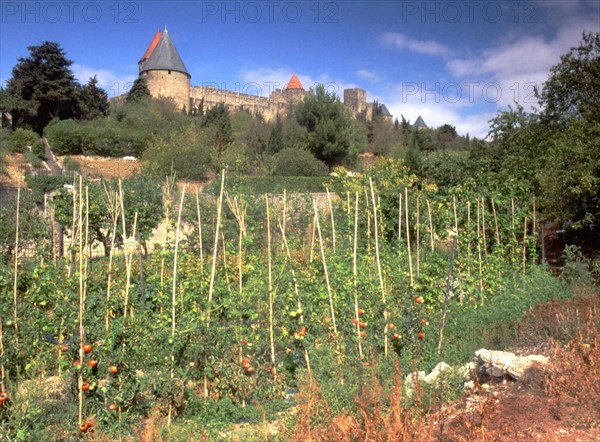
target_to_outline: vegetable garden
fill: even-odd
[[[18,259],[18,249],[10,258],[10,265],[0,267],[0,356],[1,382],[0,428],[10,441],[51,437],[66,441],[95,434],[129,435],[153,413],[165,418],[165,428],[194,428],[195,434],[217,435],[219,430],[240,419],[257,420],[266,407],[271,415],[290,407],[289,394],[309,375],[320,383],[335,408],[351,407],[351,399],[368,376],[392,377],[395,360],[405,372],[432,367],[441,359],[451,364],[463,364],[480,344],[501,346],[511,322],[532,305],[566,293],[553,276],[539,265],[535,199],[504,195],[481,195],[467,185],[446,196],[431,185],[416,185],[415,177],[385,175],[332,178],[325,196],[317,201],[309,195],[254,195],[229,193],[224,172],[216,195],[199,194],[166,179],[163,192],[164,219],[168,227],[165,241],[144,257],[137,241],[137,215],[129,216],[120,186],[106,187],[104,198],[111,202],[110,250],[107,257],[90,259],[87,252],[91,236],[87,214],[92,203],[85,181],[75,182],[71,200],[71,247],[65,258],[53,256],[49,241],[39,243],[35,260]],[[32,390],[32,382],[42,383],[53,378],[61,386],[51,407]]]

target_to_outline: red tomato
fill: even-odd
[[[254,373],[255,369],[253,367],[249,366],[245,368],[245,370],[247,374],[251,374]]]
[[[365,327],[366,325],[367,324],[363,322],[359,322],[359,328],[361,328],[361,329]]]
[[[424,298],[422,296],[418,296],[415,298],[415,302],[421,304],[424,302]]]
[[[83,347],[83,351],[86,353],[90,353],[92,351],[93,347],[91,344],[85,344]]]
[[[97,366],[97,361],[95,360],[88,360],[87,365],[92,368]]]
[[[0,393],[0,403],[2,403],[8,400],[9,396],[8,393],[4,392],[6,393]]]
[[[395,329],[395,325],[393,324],[389,324],[388,323],[387,328],[391,330]]]
[[[422,340],[423,339],[425,338],[425,333],[421,331],[418,334],[418,338]]]
[[[109,367],[109,372],[113,374],[119,373],[118,372],[119,370],[117,366],[114,365]]]
[[[396,333],[393,334],[393,339],[398,339],[401,337]]]
[[[250,367],[250,359],[246,357],[244,357],[242,361],[242,366],[245,370],[246,369]]]
[[[79,428],[81,432],[87,432],[88,428],[89,430],[89,426],[86,422],[79,425]]]
[[[359,308],[358,311],[358,315],[363,315],[365,312],[363,309]]]
[[[358,324],[359,321],[355,318],[353,318],[352,321],[354,324]]]
[[[87,391],[90,389],[90,384],[88,382],[84,382],[82,385],[82,390]]]

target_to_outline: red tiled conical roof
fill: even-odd
[[[149,59],[158,43],[160,41],[162,34],[160,30],[157,30],[157,31],[154,37],[146,51],[143,56],[141,60],[145,60]]]
[[[299,79],[296,74],[293,74],[293,75],[290,80],[286,87],[286,90],[295,89],[297,89],[304,90],[304,89]]]

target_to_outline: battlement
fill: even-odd
[[[252,94],[252,84],[246,85],[242,91],[228,90],[224,87],[220,87],[215,83],[206,83],[200,86],[192,86],[190,81],[191,77],[181,59],[166,29],[162,32],[158,31],[138,64],[140,77],[146,78],[149,91],[153,97],[163,97],[173,99],[179,108],[189,110],[197,108],[202,101],[205,111],[222,102],[230,111],[247,110],[256,115],[260,115],[268,122],[274,121],[278,115],[285,116],[292,112],[294,107],[307,93],[304,89],[298,77],[294,74],[284,89],[276,89],[271,92],[268,97],[261,95],[260,87],[257,86],[256,94]],[[363,116],[368,120],[372,119],[372,103],[366,103],[366,91],[360,88],[344,89],[344,103],[350,110],[354,117]]]

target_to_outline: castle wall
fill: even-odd
[[[162,97],[166,98],[170,98],[174,100],[178,108],[183,109],[184,105],[189,112],[190,106],[190,80],[188,76],[178,71],[156,70],[142,72],[140,76],[146,79],[149,90],[152,97],[158,98]]]
[[[247,110],[253,114],[260,114],[266,122],[271,122],[275,121],[277,115],[284,116],[288,114],[292,106],[296,103],[304,96],[305,92],[301,90],[290,90],[286,91],[276,90],[268,97],[246,94],[235,91],[229,91],[208,86],[204,87],[200,86],[195,86],[191,88],[191,101],[193,106],[197,107],[202,99],[204,102],[204,109],[208,110],[220,103],[222,103],[232,111],[241,110]]]

